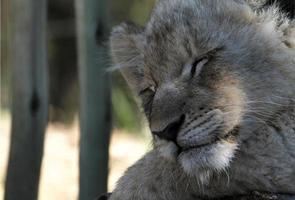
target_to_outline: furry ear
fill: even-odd
[[[133,89],[138,92],[140,89],[140,84],[142,81],[144,75],[143,70],[143,59],[142,55],[140,51],[140,47],[141,41],[140,42],[141,33],[143,32],[143,28],[141,28],[133,24],[129,23],[124,23],[120,25],[113,28],[110,39],[110,46],[112,58],[115,65],[115,68],[119,69],[130,86]]]

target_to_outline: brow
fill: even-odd
[[[220,47],[213,48],[213,49],[208,51],[204,54],[203,55],[203,56],[206,55],[210,56],[208,57],[215,56],[217,52],[224,50],[225,47],[224,46],[220,46]]]

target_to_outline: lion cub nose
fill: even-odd
[[[184,121],[185,117],[185,115],[182,115],[176,120],[170,123],[161,131],[152,131],[153,134],[156,135],[161,138],[169,141],[173,141],[176,142],[177,135],[180,129],[180,128]]]

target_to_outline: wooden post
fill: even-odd
[[[80,142],[80,159],[79,163],[80,169],[80,182],[79,200],[90,200],[107,191],[108,163],[108,151],[110,131],[110,99],[109,82],[106,70],[107,65],[106,61],[108,56],[107,51],[103,44],[107,34],[107,0],[76,0],[76,13],[77,21],[79,65],[78,69],[80,86],[80,121],[81,131]]]
[[[48,117],[48,92],[46,56],[46,0],[10,0],[10,22],[11,33],[10,52],[12,76],[12,124],[10,149],[5,188],[5,200],[14,200],[27,199],[33,200],[37,199],[41,162],[42,162],[44,135]]]

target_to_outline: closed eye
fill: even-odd
[[[189,77],[192,78],[195,76],[201,75],[200,74],[204,66],[215,56],[217,52],[224,49],[223,47],[219,47],[210,51],[203,55],[198,57],[191,63],[185,66],[183,73],[184,74],[189,74]]]
[[[139,96],[140,96],[148,92],[155,93],[156,91],[156,90],[155,86],[150,86],[144,89],[139,92]]]
[[[199,58],[196,59],[193,63],[191,67],[191,71],[190,72],[191,78],[196,75],[196,76],[200,74],[203,67],[209,60],[209,56],[208,55],[204,55],[206,56],[203,56]]]
[[[155,93],[156,93],[156,89],[155,86],[152,86],[148,87],[144,89],[139,92],[139,96],[141,97],[144,110],[147,116],[149,117],[149,116],[151,112],[152,105]]]

